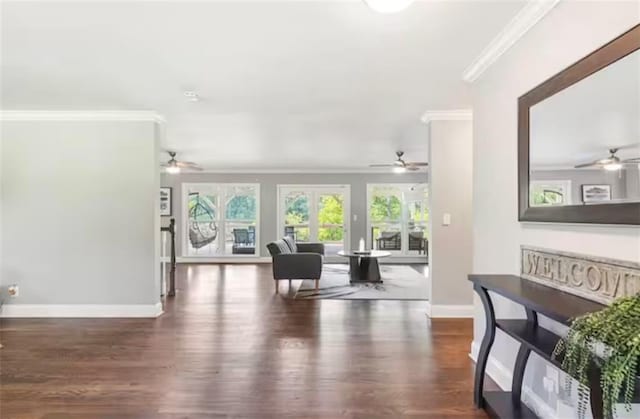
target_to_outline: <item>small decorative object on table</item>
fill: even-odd
[[[630,297],[621,298],[605,309],[576,318],[572,323],[568,335],[559,341],[553,353],[554,358],[563,355],[562,367],[579,382],[578,390],[579,396],[578,412],[580,417],[584,417],[589,401],[589,386],[588,371],[594,364],[599,366],[602,374],[600,381],[603,397],[603,418],[615,416],[615,405],[622,394],[627,411],[631,411],[631,404],[634,394],[640,354],[640,293]],[[571,378],[568,374],[565,385],[570,393],[572,383]],[[595,355],[601,347],[602,356]]]
[[[371,251],[365,249],[365,242],[364,238],[361,238],[359,242],[359,247],[357,251],[354,251],[355,254],[363,255],[367,255],[371,254]]]

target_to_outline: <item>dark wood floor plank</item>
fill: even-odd
[[[3,319],[0,323],[0,340],[5,347],[0,352],[0,418],[88,419],[93,418],[399,418],[486,418],[485,414],[472,407],[472,381],[473,365],[468,356],[472,332],[471,320],[428,320],[423,302],[409,301],[292,300],[273,294],[270,265],[180,265],[177,276],[178,296],[166,303],[166,314],[158,319]]]

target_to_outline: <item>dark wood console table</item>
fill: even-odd
[[[569,325],[572,318],[604,309],[602,304],[512,275],[470,275],[469,279],[483,304],[486,320],[486,328],[479,352],[476,366],[474,386],[474,402],[476,407],[485,409],[492,418],[526,419],[538,417],[521,401],[522,382],[527,363],[531,350],[560,369],[562,363],[552,358],[552,353],[560,337],[554,333],[538,325],[538,313],[565,325]],[[514,367],[511,392],[483,390],[485,373],[489,353],[494,341],[496,330],[498,328],[521,344],[518,352]],[[494,292],[524,306],[527,319],[496,319],[492,301],[488,291]],[[589,372],[591,410],[594,418],[603,418],[603,406],[600,382],[600,370],[593,364]]]

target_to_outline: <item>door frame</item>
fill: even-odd
[[[309,211],[309,220],[310,240],[317,240],[318,221],[317,220],[317,194],[324,192],[342,192],[344,195],[344,235],[343,240],[345,251],[351,248],[351,185],[345,184],[277,184],[277,237],[281,238],[284,233],[284,227],[285,227],[283,214],[284,206],[284,192],[295,190],[310,193],[312,204]],[[344,258],[337,256],[326,256],[324,261],[344,261]]]

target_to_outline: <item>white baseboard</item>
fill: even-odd
[[[474,305],[434,305],[427,301],[427,315],[432,318],[473,318],[474,314]]]
[[[533,410],[537,416],[543,419],[560,419],[555,409],[549,405],[536,394],[530,386],[523,385],[522,392],[522,399],[527,401],[527,406]],[[512,371],[494,357],[490,355],[487,361],[486,374],[493,379],[500,388],[505,391],[510,391],[512,384]],[[471,351],[469,355],[472,360],[476,363],[480,345],[474,341],[471,345]]]
[[[5,318],[155,318],[163,314],[162,302],[154,304],[125,305],[76,304],[60,305],[30,304],[7,304],[3,305],[0,311],[0,317]]]
[[[218,263],[241,264],[271,263],[272,259],[271,257],[254,257],[250,256],[228,257],[201,257],[176,257],[176,263]]]

